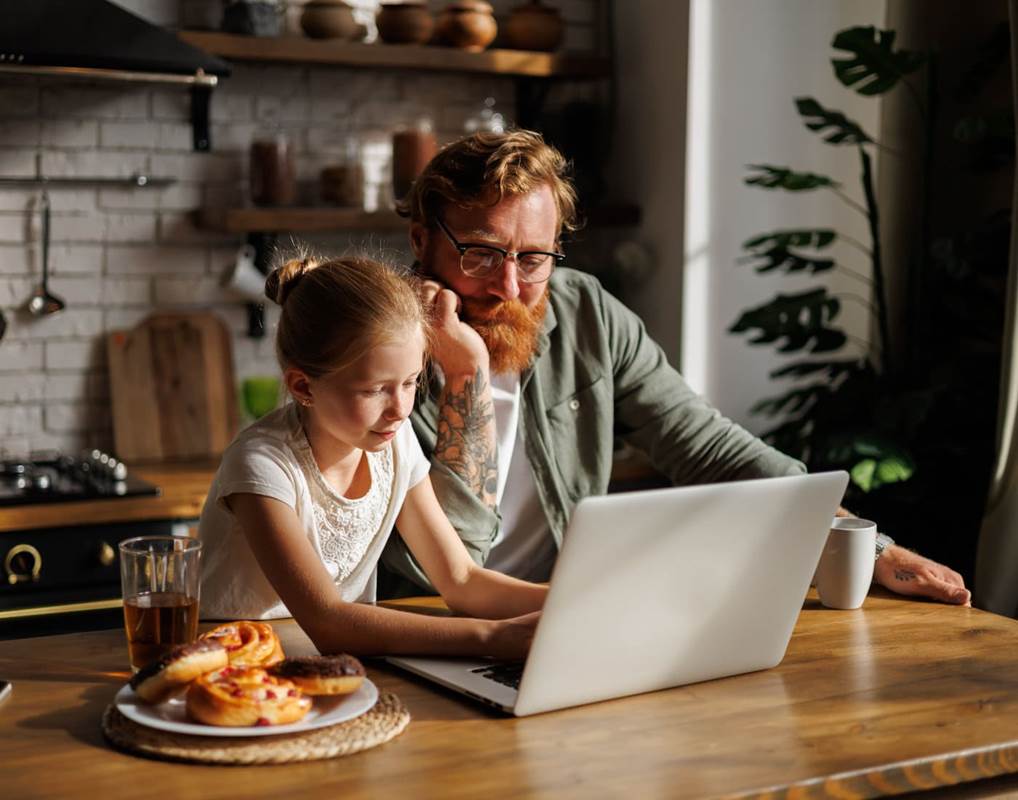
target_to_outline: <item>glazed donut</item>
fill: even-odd
[[[269,673],[293,682],[303,693],[311,696],[348,694],[358,690],[365,677],[365,669],[357,659],[349,655],[343,654],[334,656],[312,656],[287,658],[269,668]]]
[[[217,640],[223,644],[227,652],[231,666],[267,666],[282,660],[284,656],[280,641],[270,625],[266,623],[246,621],[239,621],[219,625],[202,634],[199,638]]]
[[[264,669],[255,667],[237,667],[231,665],[201,676],[192,683],[186,694],[186,709],[189,716],[195,720],[209,725],[235,727],[258,725],[278,725],[292,723],[305,717],[313,703],[290,681],[269,675]]]
[[[155,704],[162,702],[204,673],[225,667],[229,663],[226,648],[217,640],[199,640],[192,643],[177,646],[155,661],[148,664],[131,677],[130,685],[140,699],[146,703]]]

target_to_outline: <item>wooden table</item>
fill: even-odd
[[[351,757],[281,766],[215,767],[153,761],[114,751],[103,740],[99,727],[100,714],[127,677],[123,633],[108,631],[0,642],[0,676],[14,681],[14,695],[0,707],[0,796],[13,799],[84,796],[108,798],[365,797],[701,797],[705,796],[864,797],[939,787],[1018,771],[1018,622],[976,610],[909,601],[878,593],[856,612],[822,609],[812,595],[807,600],[783,663],[772,670],[517,720],[502,716],[370,661],[369,674],[379,687],[399,693],[414,717],[408,729],[392,742]],[[933,792],[932,796],[990,797],[1018,786],[1018,777]],[[290,654],[312,651],[310,644],[292,620],[275,624]],[[623,669],[625,654],[607,652]]]

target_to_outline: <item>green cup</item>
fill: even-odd
[[[241,385],[244,408],[252,418],[257,419],[278,407],[280,393],[280,382],[278,378],[265,376],[254,376],[243,380]]]

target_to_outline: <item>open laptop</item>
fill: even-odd
[[[525,664],[502,664],[488,660],[408,657],[389,657],[388,662],[507,712],[522,716],[774,667],[782,660],[848,478],[844,471],[817,474],[628,493],[586,498],[576,506],[552,575],[548,597]]]

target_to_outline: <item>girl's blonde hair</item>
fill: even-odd
[[[431,339],[431,323],[417,291],[417,280],[409,273],[372,259],[360,257],[319,260],[306,255],[286,261],[266,278],[265,294],[282,308],[276,332],[276,355],[282,369],[295,367],[313,379],[338,371],[354,363],[373,347],[383,344],[418,326],[424,335],[426,349]]]

